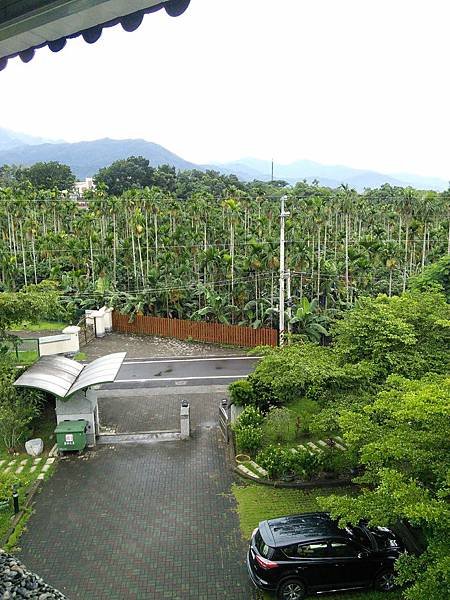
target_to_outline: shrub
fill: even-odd
[[[240,428],[253,427],[257,427],[261,426],[264,420],[263,416],[258,409],[252,406],[247,406],[242,412],[239,416],[234,425],[234,429],[236,430]]]
[[[252,386],[248,380],[240,380],[230,384],[229,389],[230,394],[232,402],[237,405],[242,406],[246,406],[255,404],[253,390]]]
[[[8,473],[0,472],[0,504],[8,500],[12,497],[13,485],[19,484],[19,480],[16,475],[12,473]]]
[[[320,469],[320,457],[316,454],[312,454],[308,451],[299,449],[297,453],[292,453],[291,463],[292,465],[292,470],[299,476],[309,479],[314,475],[318,473]]]
[[[290,451],[280,446],[270,445],[257,454],[256,462],[268,472],[270,478],[274,479],[282,477],[292,471],[292,461],[291,456],[294,454]]]
[[[2,445],[10,452],[14,451],[17,447],[24,439],[30,431],[30,426],[33,420],[40,412],[44,395],[33,390],[19,390],[13,386],[13,382],[20,372],[12,368],[3,367],[0,376],[0,445]]]
[[[334,448],[330,448],[323,451],[320,455],[319,461],[321,470],[329,473],[340,474],[353,468],[356,464],[351,453],[342,451]]]
[[[296,432],[295,424],[293,421],[293,416],[290,410],[284,407],[272,407],[267,415],[264,426],[264,434],[268,441],[273,442],[289,442],[295,440]]]
[[[235,430],[236,443],[239,451],[246,451],[252,454],[256,453],[260,449],[262,444],[263,435],[262,428],[256,427],[246,426],[248,427],[242,427]]]
[[[270,478],[275,479],[284,477],[293,474],[300,478],[309,479],[320,471],[320,459],[318,455],[312,454],[305,450],[299,450],[293,453],[292,449],[283,447],[278,445],[269,445],[259,453],[256,458],[258,464],[267,470]]]

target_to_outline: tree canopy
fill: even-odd
[[[405,591],[405,597],[414,600],[431,599],[444,600],[450,596],[450,545],[448,534],[450,524],[449,493],[450,453],[450,378],[443,376],[432,375],[413,381],[397,376],[389,376],[385,388],[373,403],[362,410],[343,410],[340,419],[344,441],[358,454],[365,471],[358,481],[364,486],[362,494],[356,497],[334,496],[322,499],[322,505],[344,524],[357,522],[367,518],[372,526],[395,526],[400,520],[422,529],[428,543],[425,553],[419,556],[411,554],[401,557],[397,564],[401,582],[411,584]]]
[[[35,189],[39,190],[49,190],[56,189],[60,191],[71,191],[76,179],[69,166],[60,163],[56,161],[49,162],[38,162],[31,166],[20,170],[18,174],[21,180],[25,180],[30,182]]]

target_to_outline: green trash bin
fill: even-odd
[[[55,430],[58,451],[62,452],[67,451],[78,451],[83,450],[86,446],[87,441],[86,434],[87,426],[88,424],[86,420],[81,419],[79,420],[65,420],[60,422],[57,426]]]

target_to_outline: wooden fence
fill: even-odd
[[[190,339],[198,341],[221,344],[227,344],[248,347],[252,347],[262,345],[277,346],[277,329],[256,329],[232,325],[165,318],[146,316],[137,316],[133,322],[129,322],[129,317],[113,311],[113,330],[125,333],[145,334],[176,338],[181,340]]]

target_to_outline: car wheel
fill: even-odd
[[[388,592],[394,589],[395,585],[395,573],[391,570],[386,569],[378,574],[375,580],[374,584],[376,589],[380,591]]]
[[[279,586],[277,595],[279,600],[303,600],[306,594],[306,590],[304,584],[300,581],[296,579],[289,579],[282,582]]]

